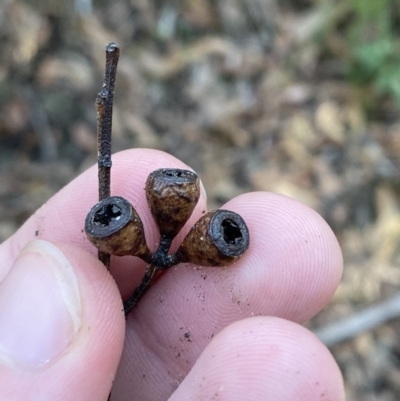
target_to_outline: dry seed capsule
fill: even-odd
[[[198,176],[193,172],[187,170],[175,169],[163,169],[154,170],[149,176],[146,183],[146,196],[149,207],[160,232],[161,236],[170,239],[174,238],[179,232],[191,215],[198,201],[200,194],[200,189]]]
[[[95,205],[87,215],[85,223],[85,230],[88,238],[94,246],[96,246],[100,251],[105,253],[119,256],[128,255],[133,255],[141,257],[146,257],[150,252],[147,246],[142,223],[140,217],[130,203],[122,197],[113,196],[105,199]]]
[[[248,249],[249,243],[249,232],[246,224],[240,215],[231,211],[223,210],[217,210],[206,214],[195,224],[184,240],[177,253],[177,259],[181,262],[188,262],[205,266],[226,266],[231,264],[239,258]]]

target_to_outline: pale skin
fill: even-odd
[[[97,253],[83,232],[85,215],[97,201],[97,171],[93,166],[57,194],[31,217],[18,232],[0,246],[0,281],[5,278],[25,245],[36,238],[46,239],[59,247],[72,265],[78,281],[82,302],[81,328],[71,343],[56,359],[33,371],[28,371],[0,363],[0,399],[23,400],[101,401],[107,399],[113,380],[112,401],[210,400],[341,401],[345,400],[341,374],[333,358],[325,346],[302,325],[320,311],[332,297],[339,283],[342,271],[342,256],[337,240],[326,222],[314,211],[297,201],[280,195],[263,192],[243,194],[223,206],[240,214],[249,226],[251,242],[249,250],[235,265],[224,269],[183,265],[173,267],[158,279],[125,322],[120,295],[126,297],[139,282],[144,270],[144,263],[134,258],[111,258],[112,277],[96,257]],[[158,239],[157,230],[147,206],[143,187],[148,174],[158,168],[189,168],[184,163],[160,151],[135,149],[113,155],[111,194],[128,198],[141,216],[149,245],[153,250]],[[175,250],[185,234],[206,208],[204,190],[192,216],[174,243]]]

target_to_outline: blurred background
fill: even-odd
[[[345,342],[338,337],[329,343],[344,376],[348,401],[400,400],[400,323],[396,318],[400,311],[396,296],[400,287],[400,175],[400,2],[395,0],[111,0],[63,2],[56,0],[3,0],[0,6],[0,240],[6,239],[49,197],[96,161],[96,120],[94,100],[102,84],[106,44],[113,40],[121,45],[121,57],[117,75],[113,133],[113,152],[132,147],[149,147],[165,150],[191,165],[199,174],[208,192],[210,208],[217,208],[231,198],[244,192],[258,190],[278,192],[300,200],[318,211],[328,222],[336,234],[343,249],[345,264],[343,281],[330,305],[307,326],[316,330],[338,321],[335,327],[347,327],[341,320],[349,316],[364,317],[364,309],[375,305],[375,327],[358,334],[348,334]],[[396,301],[388,314],[385,302]]]

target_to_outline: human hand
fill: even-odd
[[[341,277],[342,258],[339,246],[330,228],[318,214],[295,200],[280,195],[260,192],[245,194],[230,201],[224,207],[240,214],[249,226],[251,240],[249,250],[237,263],[227,268],[211,268],[184,264],[173,267],[157,280],[126,322],[126,336],[124,349],[116,377],[115,373],[121,356],[125,333],[125,322],[120,293],[125,297],[131,293],[143,275],[145,263],[134,257],[113,258],[111,264],[116,283],[96,257],[97,251],[87,240],[83,229],[86,214],[97,201],[97,170],[93,166],[57,194],[32,216],[18,232],[1,245],[0,290],[0,399],[10,401],[69,401],[106,400],[113,380],[112,401],[152,400],[266,400],[285,401],[344,400],[343,384],[338,367],[329,352],[319,340],[301,325],[320,311],[333,295]],[[148,174],[158,168],[188,168],[171,156],[158,151],[135,149],[113,155],[112,194],[123,196],[134,205],[144,224],[148,244],[154,250],[158,231],[147,206],[143,189]],[[206,209],[206,199],[203,191],[193,214],[173,244],[174,251],[189,229]]]

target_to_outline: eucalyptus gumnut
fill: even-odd
[[[227,266],[233,263],[240,258],[248,248],[249,244],[249,232],[246,224],[241,216],[234,212],[220,209],[215,211],[210,212],[201,217],[186,236],[177,253],[177,259],[181,262],[188,262],[204,266]]]
[[[93,245],[101,252],[118,256],[131,255],[142,257],[146,257],[150,252],[147,246],[142,222],[136,211],[128,201],[121,197],[115,196],[106,198],[95,205],[87,215],[85,223],[85,230],[88,238]]]
[[[167,238],[172,240],[179,232],[191,215],[200,197],[200,186],[198,176],[192,171],[177,169],[169,169],[163,168],[153,171],[148,177],[145,188],[147,201],[153,217],[159,230],[161,237]]]

